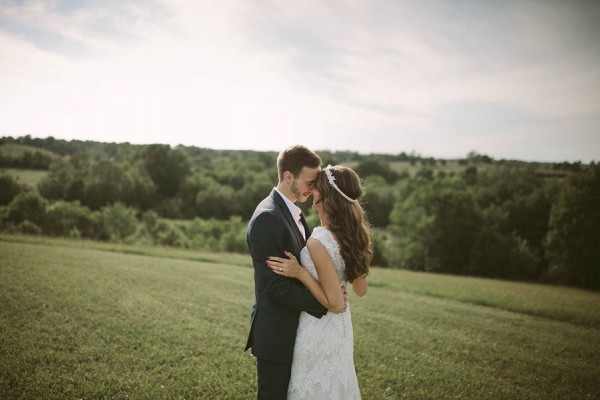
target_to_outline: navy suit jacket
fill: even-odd
[[[283,251],[289,251],[300,261],[300,250],[304,247],[306,242],[299,230],[284,200],[277,191],[273,190],[257,207],[248,225],[246,237],[253,263],[255,287],[255,299],[251,314],[250,330],[245,350],[252,348],[252,354],[258,358],[273,361],[291,363],[300,313],[304,311],[318,318],[326,314],[328,310],[318,302],[300,281],[275,274],[266,264],[267,258],[271,256],[286,257]],[[302,221],[307,237],[310,235],[310,229],[302,216]]]

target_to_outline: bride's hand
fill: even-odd
[[[295,256],[289,252],[285,251],[285,253],[288,258],[284,258],[276,257],[272,256],[267,259],[267,264],[276,274],[287,277],[299,279],[306,270],[299,265]]]

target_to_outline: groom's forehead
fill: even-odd
[[[300,171],[299,176],[299,178],[309,182],[313,182],[316,181],[318,175],[321,169],[320,167],[312,168],[304,166]]]

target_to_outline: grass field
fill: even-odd
[[[243,351],[253,293],[252,269],[240,256],[62,240],[1,235],[0,246],[0,397],[12,399],[254,399],[256,382],[254,358]],[[369,293],[363,298],[350,297],[355,335],[355,363],[364,399],[600,399],[600,294],[573,289],[373,268]]]
[[[7,158],[11,158],[15,159],[23,156],[23,154],[27,152],[32,153],[40,153],[53,159],[60,157],[50,151],[32,146],[18,144],[12,143],[14,144],[6,144],[0,145],[0,154]],[[0,173],[6,173],[16,178],[19,182],[34,187],[45,176],[47,175],[48,171],[43,170],[12,168],[0,168]]]
[[[25,152],[34,153],[40,153],[49,157],[59,157],[51,151],[41,148],[33,146],[11,143],[13,144],[4,144],[0,145],[0,154],[3,154],[5,156],[15,158],[21,157]]]
[[[0,173],[5,173],[11,176],[16,179],[20,183],[25,184],[29,186],[34,187],[40,182],[40,180],[48,174],[48,171],[42,170],[17,169],[15,168],[0,168]]]

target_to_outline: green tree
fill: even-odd
[[[69,201],[74,200],[84,201],[84,182],[86,177],[89,173],[91,162],[88,154],[79,154],[61,159],[56,159],[51,165],[48,173],[38,184],[38,189],[41,195],[50,200],[64,199]]]
[[[243,173],[244,180],[244,184],[242,188],[235,193],[236,197],[235,201],[238,206],[239,214],[244,220],[249,220],[253,213],[257,204],[265,198],[270,192],[277,182],[276,172],[273,167],[262,171],[247,171]]]
[[[66,197],[67,190],[70,184],[74,179],[76,172],[74,166],[67,160],[59,159],[51,164],[49,172],[38,184],[39,193],[46,198],[50,200],[65,199]]]
[[[196,173],[182,185],[180,193],[183,202],[182,207],[187,218],[194,217],[208,218],[227,219],[233,215],[239,215],[239,206],[236,192],[231,186],[221,184],[211,176],[203,173]]]
[[[8,206],[8,220],[16,224],[20,223],[27,220],[39,226],[43,226],[45,219],[45,215],[47,203],[45,199],[39,195],[38,191],[32,190],[27,190],[18,194]]]
[[[529,280],[539,277],[539,259],[532,251],[527,241],[519,236],[514,232],[506,232],[504,228],[507,223],[507,211],[499,207],[494,206],[482,211],[482,223],[471,249],[467,274],[495,278],[523,280]]]
[[[376,229],[371,229],[371,234],[374,248],[373,251],[373,258],[372,263],[374,266],[385,267],[389,266],[388,255],[386,248],[386,244],[389,240],[389,235],[385,231]]]
[[[130,198],[132,194],[133,183],[131,179],[120,166],[109,160],[105,160],[97,163],[92,166],[85,180],[85,191],[84,198],[82,202],[93,210],[96,210],[108,204],[113,204],[118,201],[130,204],[131,202]]]
[[[551,210],[548,234],[546,240],[546,252],[550,265],[549,276],[552,281],[596,289],[600,288],[600,164],[593,164],[583,172],[572,176],[563,185],[558,201]]]
[[[481,227],[482,218],[477,208],[472,192],[468,191],[459,180],[445,179],[429,183],[423,182],[403,201],[397,203],[391,216],[390,228],[395,237],[391,244],[396,251],[389,252],[390,262],[409,269],[460,274],[468,273],[468,269],[472,247]]]
[[[355,170],[359,176],[364,179],[370,176],[380,176],[384,178],[388,183],[392,184],[396,182],[400,177],[396,171],[392,170],[387,162],[379,160],[373,159],[369,159],[371,160],[366,160],[359,163]]]
[[[172,149],[167,145],[161,145],[155,144],[147,147],[143,152],[142,156],[145,168],[148,174],[156,186],[157,191],[162,195],[168,197],[174,196],[190,172],[190,164],[189,160],[183,151],[178,149]]]
[[[395,201],[393,190],[381,176],[372,176],[364,180],[365,195],[363,201],[370,224],[374,227],[387,227],[390,221],[390,215],[393,209]]]
[[[478,172],[477,167],[470,165],[472,166],[469,166],[463,171],[462,175],[464,180],[467,185],[472,186],[476,185],[477,183],[477,178]]]
[[[513,236],[520,246],[526,246],[538,262],[532,277],[528,268],[522,268],[528,271],[524,279],[530,279],[541,276],[547,267],[544,244],[552,205],[556,201],[558,188],[555,180],[546,180],[540,176],[532,168],[517,168],[503,167],[488,173],[479,175],[477,185],[475,189],[479,206],[484,210],[495,209],[501,210],[502,218],[495,220],[494,227],[506,238]]]
[[[0,176],[0,205],[5,205],[10,204],[13,200],[24,188],[21,184],[20,184],[11,176],[7,174],[2,173]]]

